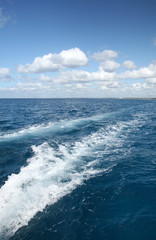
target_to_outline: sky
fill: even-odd
[[[156,0],[60,0],[0,0],[0,98],[84,98],[107,98],[111,97],[115,98],[130,97],[156,97]]]

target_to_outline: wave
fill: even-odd
[[[11,132],[6,134],[5,132],[1,132],[0,135],[0,142],[4,141],[8,141],[16,139],[35,135],[40,135],[48,133],[55,133],[69,131],[81,126],[83,126],[92,122],[94,122],[106,119],[107,118],[116,113],[117,112],[112,112],[114,113],[108,113],[100,115],[93,116],[85,118],[80,118],[72,120],[64,120],[57,122],[51,122],[47,124],[41,124],[30,126],[27,127],[22,129],[15,132]]]
[[[98,132],[92,134],[82,139],[81,141],[70,144],[55,144],[55,147],[46,142],[38,146],[31,146],[34,153],[33,157],[29,158],[27,161],[27,166],[21,168],[20,173],[10,175],[5,183],[0,190],[0,239],[7,239],[13,235],[19,228],[28,224],[28,223],[38,212],[42,212],[46,206],[56,203],[59,199],[73,191],[77,186],[81,185],[84,181],[103,173],[107,171],[111,171],[113,167],[117,164],[117,156],[106,168],[104,162],[105,162],[104,155],[101,157],[104,153],[115,151],[122,148],[126,136],[127,134],[141,124],[137,119],[127,122],[120,122],[115,125],[110,125],[105,129],[101,128]]]

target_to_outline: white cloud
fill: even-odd
[[[101,62],[108,60],[112,60],[116,58],[117,56],[118,58],[118,53],[112,50],[105,50],[102,52],[98,52],[93,54],[92,57],[92,59],[93,57],[96,61]]]
[[[73,71],[61,72],[57,77],[47,76],[43,75],[45,74],[41,74],[40,79],[42,81],[51,82],[61,84],[63,84],[75,82],[87,82],[89,77],[90,73],[82,70],[71,70]]]
[[[134,62],[130,60],[127,60],[123,62],[122,66],[127,69],[135,69],[136,67]]]
[[[116,73],[112,72],[107,72],[101,69],[102,70],[100,70],[96,72],[89,72],[81,70],[74,70],[65,72],[61,72],[58,76],[55,77],[51,76],[47,76],[43,74],[42,73],[39,80],[41,81],[50,88],[54,85],[64,85],[70,92],[72,91],[76,91],[76,89],[83,89],[87,91],[90,91],[90,89],[95,89],[95,94],[96,92],[96,91],[111,90],[116,88],[120,85],[118,80],[116,78]],[[92,86],[91,88],[89,87]]]
[[[116,73],[112,72],[107,72],[101,69],[99,71],[95,72],[91,72],[91,73],[86,71],[80,70],[74,70],[65,72],[61,72],[57,77],[46,76],[43,74],[41,74],[40,79],[42,81],[44,81],[62,84],[70,83],[74,82],[79,83],[85,82],[85,83],[89,82],[104,81],[114,81],[114,80],[116,77],[117,76]]]
[[[8,91],[12,91],[22,93],[30,91],[30,95],[33,96],[32,93],[36,96],[55,96],[59,97],[63,96],[66,97],[71,96],[73,97],[88,96],[92,97],[97,96],[99,97],[104,95],[109,97],[120,96],[141,96],[139,97],[148,96],[155,96],[156,92],[156,61],[154,61],[150,64],[136,69],[135,63],[131,60],[127,60],[120,64],[114,60],[119,56],[117,52],[110,50],[94,53],[91,58],[99,62],[98,65],[97,70],[88,70],[91,66],[87,66],[86,70],[79,69],[73,69],[75,68],[87,65],[88,59],[84,52],[83,52],[78,48],[73,48],[68,50],[64,50],[57,54],[50,53],[41,57],[35,58],[33,62],[25,65],[19,65],[18,70],[19,74],[18,78],[18,82],[12,83],[10,89],[8,86]],[[10,69],[6,68],[0,68],[0,78],[3,82],[10,78]],[[40,77],[33,75],[29,73],[41,73]],[[5,89],[5,83],[2,83],[3,89]],[[117,71],[120,66],[122,66],[119,72]],[[59,71],[56,73],[51,73],[55,71]],[[92,66],[95,67],[98,64],[97,64]],[[7,89],[8,84],[7,82],[6,87]],[[68,95],[69,92],[72,95]]]
[[[65,86],[68,90],[68,91],[83,90],[87,89],[90,85],[89,83],[77,83],[75,84],[65,84]]]
[[[46,86],[39,82],[34,83],[32,82],[27,83],[19,82],[18,82],[16,86],[17,86],[18,89],[27,90],[32,90],[30,91],[35,90],[39,90],[48,89],[48,86]]]
[[[58,71],[62,69],[63,67],[67,67],[74,68],[83,66],[87,65],[88,61],[88,59],[83,51],[82,51],[78,48],[71,48],[73,49],[65,50],[62,51],[58,54],[54,54],[50,53],[47,55],[42,56],[44,57],[36,57],[33,62],[32,64],[27,63],[26,65],[19,65],[17,69],[18,72],[21,73],[34,73],[51,72]]]
[[[27,63],[26,65],[19,65],[17,69],[18,72],[21,73],[34,73],[47,72],[51,72],[60,70],[62,66],[61,65],[57,59],[57,58],[56,54],[51,54],[45,55],[42,57],[36,57],[33,62],[32,64]]]
[[[114,81],[114,80],[116,77],[116,73],[112,72],[107,72],[101,69],[99,71],[90,73],[89,80],[92,81]]]
[[[7,23],[10,18],[9,16],[3,14],[2,10],[4,9],[0,8],[0,28],[1,28]]]
[[[43,74],[41,74],[40,80],[45,81],[50,81],[48,82],[52,81],[54,83],[63,84],[75,82],[79,83],[82,82],[88,82],[89,80],[90,73],[86,71],[80,70],[71,70],[73,71],[62,72],[56,77],[46,76]]]
[[[145,95],[148,97],[149,95],[149,97],[153,95],[154,97],[156,93],[156,89],[152,86],[146,82],[142,82],[144,83],[136,83],[132,84],[131,88],[132,92],[136,93],[137,94],[141,93],[142,96]]]
[[[10,73],[10,69],[8,68],[0,68],[0,79],[3,81],[7,81],[11,79]]]
[[[3,77],[11,75],[10,74],[10,69],[8,68],[0,68],[0,76]]]
[[[86,53],[82,52],[79,48],[74,48],[67,50],[63,50],[59,55],[62,60],[62,65],[68,67],[74,68],[84,66],[88,63],[88,59],[85,54]]]
[[[94,59],[99,62],[100,62],[100,68],[98,68],[102,71],[109,72],[113,72],[117,70],[120,66],[121,65],[113,60],[118,56],[118,53],[112,50],[105,50],[102,52],[98,52],[93,54],[92,57]]]
[[[147,78],[151,78],[156,77],[156,63],[154,62],[152,62],[148,67],[144,67],[140,68],[137,70],[127,71],[120,74],[119,77],[121,79],[139,79],[143,78],[143,79]]]
[[[117,70],[120,66],[120,64],[114,61],[108,60],[104,61],[103,61],[100,66],[100,68],[107,72],[113,72]]]
[[[40,81],[49,82],[53,82],[54,81],[54,77],[52,76],[47,76],[43,74],[41,74],[40,77]]]
[[[100,88],[104,89],[102,90],[107,89],[111,89],[116,88],[120,86],[120,83],[117,81],[103,81],[105,82],[102,81],[100,82],[96,82],[96,85],[99,86],[100,86]]]
[[[147,78],[147,82],[154,85],[156,84],[156,77],[154,78]]]

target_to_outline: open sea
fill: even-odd
[[[156,100],[94,99],[0,99],[0,240],[121,240],[156,240]]]

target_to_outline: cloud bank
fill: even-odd
[[[156,61],[152,61],[148,66],[137,68],[135,63],[129,59],[125,60],[120,58],[119,62],[119,53],[108,49],[100,52],[96,52],[89,56],[80,49],[78,48],[72,48],[67,50],[63,50],[59,53],[50,53],[40,57],[35,58],[32,63],[28,63],[24,65],[18,65],[17,68],[18,77],[12,86],[8,87],[0,86],[0,91],[2,92],[9,91],[22,97],[34,97],[32,96],[43,97],[138,97],[154,97],[156,94]],[[0,68],[0,80],[4,82],[11,79],[9,68]],[[94,72],[92,69],[92,65],[94,65]]]

